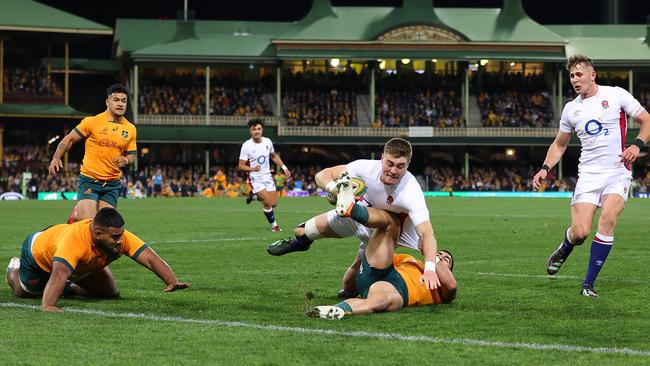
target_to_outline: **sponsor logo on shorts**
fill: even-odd
[[[83,193],[87,195],[89,195],[93,193],[93,192],[92,188],[87,188]]]

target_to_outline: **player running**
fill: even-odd
[[[633,96],[622,88],[598,85],[595,81],[596,73],[591,59],[583,55],[575,55],[570,57],[566,65],[572,85],[578,96],[564,107],[557,136],[549,148],[542,167],[533,178],[534,189],[539,189],[548,172],[559,162],[569,143],[573,132],[577,134],[582,146],[578,167],[579,176],[571,204],[572,223],[565,233],[564,240],[547,260],[547,274],[552,275],[556,274],[567,259],[576,245],[581,245],[589,235],[596,210],[600,207],[601,211],[597,231],[592,242],[587,272],[580,291],[582,295],[594,298],[600,296],[594,289],[594,283],[608,256],[614,242],[614,232],[618,217],[625,207],[632,178],[629,164],[634,162],[642,149],[650,138],[650,115]],[[626,113],[642,126],[633,145],[625,148],[627,125]]]

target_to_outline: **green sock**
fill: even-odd
[[[350,217],[354,220],[362,224],[368,223],[369,217],[368,209],[364,206],[355,203],[351,211]]]
[[[338,307],[344,310],[345,314],[346,313],[352,314],[352,309],[350,305],[346,302],[344,301],[334,305],[334,306]]]

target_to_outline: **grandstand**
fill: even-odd
[[[6,286],[0,288],[0,310],[3,320],[3,364],[403,364],[538,364],[647,364],[650,354],[646,339],[647,269],[647,216],[649,200],[629,199],[621,227],[621,262],[611,261],[603,280],[606,296],[587,305],[568,283],[582,274],[573,262],[550,282],[543,273],[544,256],[560,239],[551,235],[566,229],[568,199],[537,199],[528,197],[570,197],[576,183],[579,142],[576,137],[540,192],[533,192],[532,179],[556,134],[563,105],[575,96],[563,66],[568,56],[579,52],[591,56],[597,66],[599,83],[622,86],[650,110],[650,24],[542,25],[527,15],[520,0],[504,0],[501,8],[438,7],[432,0],[404,0],[402,6],[334,6],[330,0],[314,0],[308,13],[297,21],[195,20],[187,10],[176,19],[119,18],[110,27],[32,0],[0,0],[0,193],[19,193],[25,202],[0,202],[2,219],[1,261],[16,255],[26,234],[65,219],[73,205],[83,150],[78,145],[65,155],[63,173],[49,176],[46,170],[58,142],[84,117],[103,111],[106,86],[119,81],[131,89],[127,118],[137,126],[138,158],[121,179],[120,206],[129,227],[164,255],[191,287],[184,293],[163,294],[157,283],[139,282],[139,268],[124,260],[112,265],[123,297],[117,301],[63,300],[64,314],[57,318],[35,313],[39,301],[13,298]],[[351,319],[325,324],[301,317],[305,308],[332,301],[340,286],[340,275],[359,244],[356,240],[330,240],[300,257],[269,258],[262,248],[276,238],[244,202],[251,189],[236,166],[242,142],[250,137],[246,123],[253,117],[265,119],[265,131],[293,175],[290,180],[275,167],[275,180],[283,185],[277,216],[290,226],[330,208],[321,197],[287,198],[283,196],[321,196],[313,177],[320,169],[362,158],[379,158],[384,141],[397,135],[411,140],[415,151],[409,168],[426,194],[437,239],[443,248],[450,247],[459,260],[456,272],[462,291],[454,304]],[[650,197],[650,159],[642,154],[633,166],[632,196]],[[161,199],[153,199],[155,173],[162,175]],[[627,144],[633,142],[639,126],[628,126]],[[227,186],[217,189],[218,170],[226,175]],[[292,235],[288,225],[282,237]]]

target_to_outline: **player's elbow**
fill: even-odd
[[[457,284],[455,280],[451,283],[447,285],[442,287],[441,292],[441,297],[442,303],[447,304],[451,303],[456,297],[457,291]]]

